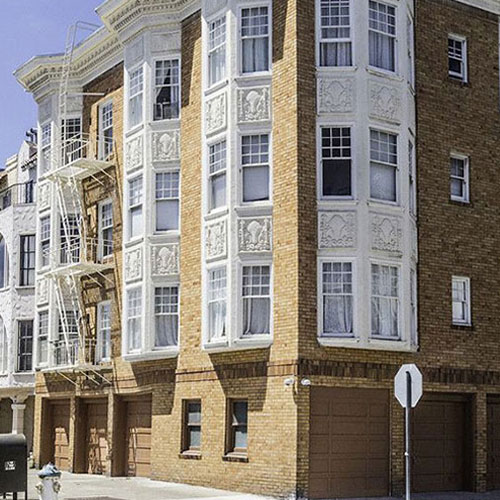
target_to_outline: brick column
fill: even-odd
[[[474,433],[473,460],[472,469],[474,472],[472,484],[473,489],[478,492],[482,492],[486,491],[487,485],[487,460],[488,456],[487,435],[487,396],[485,392],[477,392],[474,398],[472,412]]]

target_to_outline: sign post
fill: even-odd
[[[394,379],[394,385],[395,395],[402,407],[405,408],[405,458],[406,480],[406,500],[410,500],[411,494],[411,424],[411,409],[417,405],[423,393],[423,384],[422,375],[416,365],[412,364],[405,364],[400,369]]]

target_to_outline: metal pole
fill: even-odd
[[[411,492],[411,474],[410,451],[410,421],[411,407],[412,397],[411,392],[412,386],[411,382],[412,382],[410,373],[406,371],[407,381],[407,398],[405,412],[405,452],[406,474],[406,500],[410,500]]]

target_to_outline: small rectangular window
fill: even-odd
[[[269,19],[268,6],[241,9],[241,24],[240,28],[241,38],[242,64],[242,72],[244,74],[269,71],[270,65]]]
[[[321,134],[322,177],[322,196],[327,197],[352,196],[351,181],[352,155],[351,142],[351,129],[348,127],[321,127]]]
[[[22,235],[20,238],[20,278],[19,280],[20,286],[33,286],[35,281],[35,235]]]
[[[154,120],[162,120],[175,119],[179,118],[180,106],[180,66],[178,58],[168,60],[156,61],[155,68],[155,92],[154,115]]]
[[[163,348],[178,345],[179,311],[179,286],[155,287],[155,348]]]
[[[469,202],[469,159],[464,156],[451,156],[450,175],[450,181],[451,199],[456,201],[465,202]]]
[[[397,169],[398,163],[397,140],[397,135],[374,130],[370,130],[370,194],[371,198],[379,200],[397,202]]]
[[[144,227],[143,226],[143,179],[141,175],[133,179],[129,180],[129,225],[128,236],[130,240],[143,234]]]
[[[200,452],[201,448],[201,401],[197,400],[192,401],[184,401],[184,414],[183,418],[184,422],[183,429],[183,441],[182,452]]]
[[[81,158],[82,156],[82,144],[81,140],[82,126],[80,117],[70,118],[63,120],[62,130],[61,132],[63,144],[62,151],[62,161],[63,165],[69,164]]]
[[[209,204],[210,210],[214,210],[226,206],[226,165],[227,161],[226,140],[224,140],[209,146],[209,198],[210,196]]]
[[[132,289],[127,291],[127,330],[128,352],[133,352],[141,349],[142,341],[142,292],[141,288]]]
[[[98,324],[97,335],[96,362],[110,361],[111,357],[111,304],[108,302],[103,302],[97,305],[97,320]]]
[[[466,277],[460,277],[452,276],[452,316],[453,324],[460,325],[471,325],[471,304],[470,283],[470,279]]]
[[[229,400],[228,427],[227,431],[228,435],[228,440],[227,453],[232,454],[239,454],[246,455],[248,447],[248,402],[245,400]]]
[[[113,105],[111,101],[100,106],[99,111],[100,128],[99,147],[99,155],[102,160],[107,159],[113,151]]]
[[[167,172],[157,173],[155,177],[156,211],[156,231],[179,230],[179,193],[180,175],[177,170],[176,172]]]
[[[101,258],[105,258],[112,255],[113,249],[113,206],[111,201],[106,201],[101,204],[99,208],[99,239],[98,243],[99,247],[99,253]]]
[[[50,216],[46,216],[40,219],[40,243],[41,265],[42,268],[48,266],[50,263],[50,251],[51,231]]]
[[[374,67],[394,72],[396,67],[396,8],[385,3],[369,0],[369,64]]]
[[[23,372],[32,371],[33,349],[33,320],[21,320],[18,324],[18,371]]]
[[[52,158],[51,159],[52,145],[52,123],[48,123],[41,126],[41,131],[40,150],[41,154],[40,161],[40,174],[42,175],[46,173],[50,170]]]
[[[48,311],[41,311],[38,316],[38,328],[37,349],[38,365],[47,364],[48,360],[48,354],[49,320],[49,315]]]
[[[371,332],[372,336],[384,339],[396,340],[399,339],[399,309],[400,305],[399,294],[399,268],[395,266],[375,264],[372,264],[371,269]]]
[[[243,266],[242,273],[243,322],[243,336],[249,336],[270,333],[271,305],[271,269],[269,265],[254,265],[250,266]]]
[[[144,91],[143,78],[143,68],[141,67],[130,73],[129,78],[128,124],[129,129],[142,123],[143,119],[143,95]]]
[[[208,283],[208,333],[209,341],[216,341],[226,338],[226,326],[227,296],[227,278],[226,267],[209,270]]]
[[[213,85],[222,80],[226,77],[226,17],[225,15],[209,23],[208,31],[209,47],[208,55],[209,61],[209,86]]]
[[[80,249],[81,241],[80,243],[79,215],[70,214],[61,218],[60,225],[60,243],[61,247],[60,254],[60,263],[63,264],[79,263],[80,255]]]
[[[449,76],[465,81],[467,80],[467,57],[466,38],[450,35],[448,37],[448,66]]]
[[[320,45],[319,50],[320,66],[327,67],[352,66],[352,61],[351,21],[350,19],[350,0],[321,0],[320,7]]]
[[[270,196],[269,137],[268,133],[259,135],[250,135],[242,137],[241,150],[241,160],[243,172],[243,201],[247,202],[264,201],[269,200]]]
[[[324,262],[322,265],[322,291],[323,313],[323,336],[351,336],[353,332],[353,282],[352,263],[348,262]]]

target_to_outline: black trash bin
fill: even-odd
[[[25,436],[21,434],[0,434],[0,493],[5,499],[6,493],[12,493],[14,500],[17,500],[17,493],[21,492],[25,492],[25,500],[28,500],[27,491],[27,444]]]

